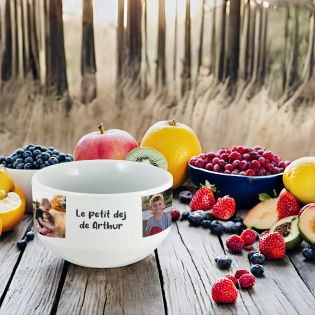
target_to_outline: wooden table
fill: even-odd
[[[23,221],[14,231],[0,238],[0,314],[42,314],[143,314],[147,315],[162,314],[266,314],[270,315],[281,314],[315,314],[315,273],[314,263],[304,262],[300,250],[291,254],[281,261],[268,263],[265,268],[265,278],[258,279],[254,288],[249,290],[240,290],[240,296],[234,305],[218,305],[211,300],[211,284],[226,273],[215,266],[214,258],[227,252],[224,241],[225,235],[221,238],[210,234],[206,229],[190,227],[186,221],[174,223],[169,237],[154,253],[142,261],[124,268],[108,269],[88,269],[71,264],[57,257],[43,247],[37,238],[28,244],[27,248],[21,252],[16,248],[16,241],[21,238],[32,225],[32,217],[26,216]],[[246,252],[241,255],[230,255],[234,258],[231,273],[240,268],[250,269]],[[175,201],[175,207],[184,210],[185,206]]]

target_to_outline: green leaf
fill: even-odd
[[[201,186],[205,186],[209,188],[214,192],[218,191],[217,190],[215,185],[208,183],[210,182],[206,180],[205,183],[206,184]]]
[[[262,193],[260,194],[259,195],[259,200],[262,201],[266,200],[271,199],[270,195],[269,195],[266,193]]]

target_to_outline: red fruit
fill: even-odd
[[[213,169],[213,164],[211,163],[207,163],[206,165],[206,169],[210,171],[214,170]]]
[[[272,260],[281,259],[285,256],[285,252],[286,248],[284,239],[282,235],[278,232],[274,232],[265,235],[260,238],[259,243],[259,250],[266,258],[267,259]]]
[[[255,176],[255,171],[253,169],[250,169],[246,170],[246,176]]]
[[[212,298],[215,302],[220,303],[234,303],[236,300],[238,295],[238,291],[235,286],[233,282],[225,277],[218,280],[213,284],[212,289]]]
[[[250,274],[249,273],[247,270],[241,269],[239,270],[237,270],[235,276],[238,280],[242,275],[246,274]]]
[[[315,203],[311,203],[307,204],[299,211],[298,216],[302,216],[300,215],[307,209],[311,207],[315,207]]]
[[[150,235],[154,235],[159,233],[163,231],[162,230],[160,227],[154,226],[153,226],[150,231]]]
[[[288,191],[285,189],[283,189],[280,194],[278,200],[277,204],[278,220],[279,220],[285,217],[296,215],[298,215],[300,210],[300,206],[298,202],[294,196]]]
[[[236,285],[238,284],[238,279],[234,276],[230,274],[226,275],[225,278],[227,278],[233,282],[235,286]]]
[[[244,274],[239,278],[239,282],[240,286],[242,289],[249,288],[253,287],[255,283],[255,277],[251,274]]]
[[[211,186],[207,180],[204,186],[203,184],[197,191],[194,195],[190,203],[190,208],[191,206],[192,211],[199,210],[210,210],[213,206],[215,204],[215,200],[214,195],[215,188],[212,184]]]
[[[236,206],[234,198],[227,196],[222,197],[224,198],[218,198],[216,203],[215,204],[212,209],[212,213],[215,217],[219,219],[226,220],[230,218],[235,214],[236,210]]]
[[[253,250],[254,248],[254,246],[252,245],[245,245],[243,248],[244,250],[249,251]]]
[[[263,231],[260,235],[261,238],[263,236],[269,234],[269,230],[267,230]]]
[[[132,135],[125,131],[117,129],[104,130],[102,125],[99,126],[99,132],[94,132],[84,135],[78,142],[75,147],[74,152],[74,160],[84,160],[105,159],[124,160],[126,156],[130,151],[139,146],[137,142]]]
[[[257,237],[257,233],[251,229],[249,228],[245,230],[241,233],[240,237],[244,240],[244,244],[247,245],[252,245],[255,241]]]
[[[181,215],[179,210],[172,210],[171,213],[172,221],[176,221],[180,218],[180,214]]]
[[[226,239],[226,245],[230,251],[234,253],[241,252],[243,248],[244,244],[244,242],[242,238],[238,235],[235,234],[230,236]]]
[[[241,154],[236,151],[233,151],[230,155],[230,159],[233,160],[240,160],[241,158]]]

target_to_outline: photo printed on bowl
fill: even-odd
[[[38,196],[33,203],[34,215],[35,221],[35,228],[39,234],[49,237],[60,238],[65,238],[66,232],[66,197],[61,195],[52,195],[50,196],[46,194],[45,196]]]
[[[164,192],[152,195],[142,197],[142,209],[143,231],[143,237],[148,237],[157,234],[170,227],[172,223],[171,215],[173,194],[172,189],[169,189]]]

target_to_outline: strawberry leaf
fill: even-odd
[[[214,192],[216,192],[216,190],[217,190],[215,185],[208,183],[210,182],[206,180],[205,183],[206,184],[201,186],[205,186],[209,188]]]
[[[259,195],[259,200],[262,201],[266,200],[271,199],[270,195],[269,195],[266,193],[262,193],[260,194]]]

